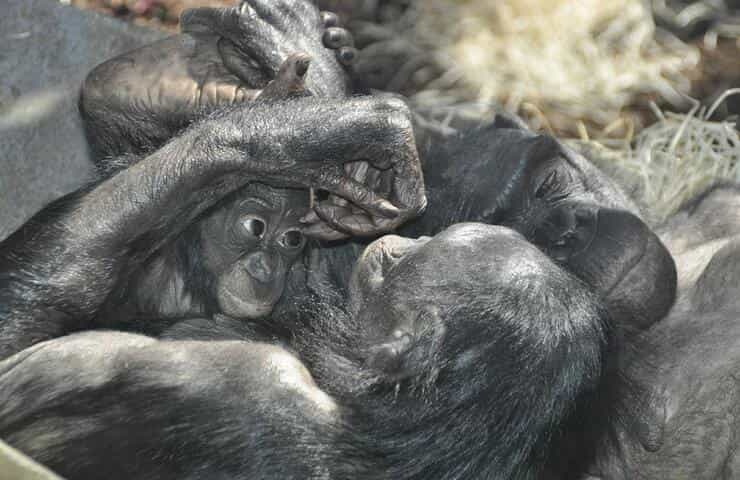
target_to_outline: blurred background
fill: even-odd
[[[320,7],[338,12],[355,37],[360,53],[356,73],[368,87],[404,93],[419,111],[423,121],[442,130],[451,129],[456,115],[485,117],[498,107],[520,114],[533,128],[563,137],[613,175],[648,208],[650,220],[657,223],[678,208],[689,197],[722,177],[740,181],[740,145],[735,121],[740,113],[740,95],[733,89],[740,86],[740,0],[319,0]],[[186,7],[233,4],[227,0],[61,0],[80,8],[96,10],[123,20],[166,31],[176,32],[178,16]]]

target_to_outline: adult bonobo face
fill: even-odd
[[[305,239],[300,230],[299,218],[307,213],[309,201],[307,191],[288,189],[275,189],[255,182],[246,187],[224,207],[218,209],[204,221],[201,230],[204,267],[215,276],[215,293],[218,306],[223,313],[236,318],[257,318],[269,314],[282,294],[287,273],[305,247]]]
[[[369,245],[356,264],[351,283],[350,302],[352,329],[348,338],[362,338],[351,359],[362,367],[351,372],[359,385],[350,384],[353,391],[366,391],[359,408],[367,418],[367,435],[388,452],[389,462],[381,469],[390,478],[541,478],[546,463],[560,458],[561,439],[583,427],[570,422],[582,422],[590,409],[590,395],[605,382],[607,352],[612,344],[606,309],[590,286],[567,271],[514,230],[499,226],[468,223],[455,225],[430,238],[412,240],[388,235]],[[323,385],[322,371],[333,371],[325,367],[315,368]],[[334,361],[342,370],[348,361]],[[337,328],[335,319],[326,328]]]
[[[432,356],[449,357],[455,349],[475,351],[477,341],[471,332],[485,330],[491,334],[480,336],[481,348],[488,349],[496,331],[528,329],[547,335],[561,336],[560,326],[548,325],[546,319],[557,317],[570,324],[573,333],[583,328],[594,338],[601,337],[602,306],[590,288],[563,269],[518,233],[505,227],[482,224],[466,223],[455,225],[431,238],[425,236],[415,240],[391,235],[383,237],[368,246],[356,264],[351,283],[351,310],[367,328],[371,343],[369,362],[395,379],[417,374],[419,369],[427,369]]]

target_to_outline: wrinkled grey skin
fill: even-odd
[[[740,187],[728,185],[712,189],[670,219],[658,232],[676,260],[678,275],[678,298],[675,306],[666,318],[644,334],[626,367],[629,374],[647,386],[653,398],[649,414],[655,423],[653,439],[647,446],[621,436],[619,452],[606,446],[601,463],[593,468],[594,477],[601,479],[656,479],[728,480],[740,477],[740,456],[737,439],[740,434],[740,392],[737,372],[740,365],[740,214]]]

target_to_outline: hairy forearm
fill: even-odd
[[[132,272],[154,252],[176,236],[202,212],[221,198],[249,180],[249,174],[238,167],[247,163],[246,156],[235,148],[218,145],[213,139],[215,128],[205,123],[187,131],[157,151],[91,188],[74,193],[49,205],[0,245],[0,340],[0,357],[30,344],[80,328],[88,328],[95,320],[95,315],[117,287],[121,287]]]

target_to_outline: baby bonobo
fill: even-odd
[[[286,276],[303,251],[305,239],[300,230],[299,219],[308,212],[309,198],[308,191],[295,189],[276,189],[260,183],[252,183],[221,201],[181,235],[171,248],[163,250],[149,263],[134,282],[135,290],[128,298],[127,317],[181,318],[185,316],[198,316],[222,313],[235,318],[258,318],[269,314],[283,292]]]
[[[299,220],[309,211],[309,194],[307,190],[274,188],[260,183],[251,183],[223,199],[180,235],[171,248],[160,250],[135,277],[133,293],[125,297],[125,308],[115,304],[108,317],[117,323],[148,316],[162,319],[212,315],[220,313],[239,319],[254,319],[269,315],[282,294],[287,274],[302,252],[305,242]],[[256,101],[268,103],[308,94],[304,84],[311,58],[302,52],[288,57],[282,64],[276,77],[256,96]],[[158,327],[150,324],[149,329]]]

